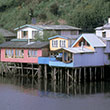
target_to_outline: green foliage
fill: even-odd
[[[38,32],[35,36],[35,41],[48,41],[48,38],[53,36],[57,35],[57,33],[53,31],[54,32],[49,32],[45,31],[43,35],[40,35]]]
[[[0,44],[4,42],[5,42],[5,40],[2,34],[0,34]]]
[[[55,15],[58,15],[58,12],[59,8],[58,3],[53,3],[50,7],[50,12]]]
[[[85,31],[89,32],[94,31],[94,29],[95,27],[103,25],[105,21],[107,21],[108,16],[110,16],[110,0],[30,0],[0,0],[0,25],[4,28],[9,29],[7,30],[12,30],[17,27],[21,25],[32,23],[31,22],[32,17],[36,17],[37,21],[38,22],[43,21],[41,22],[47,23],[48,21],[52,21],[53,24],[59,23],[57,22],[61,19],[66,21],[67,25],[70,25],[80,27]],[[30,11],[32,15],[30,17]]]

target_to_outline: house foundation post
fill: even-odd
[[[45,73],[44,71],[45,76],[44,76],[46,80],[47,78],[47,65],[45,63],[44,67]]]

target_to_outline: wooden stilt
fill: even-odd
[[[86,66],[84,69],[84,81],[86,81]]]
[[[77,80],[77,69],[75,69],[74,76],[74,82],[78,81]]]
[[[97,74],[97,67],[95,67],[95,81],[97,80],[97,76],[96,78]]]
[[[63,79],[62,72],[62,67],[60,70],[60,80],[62,83],[62,77]]]
[[[104,81],[104,66],[103,68],[103,74],[102,72],[103,75],[102,76]]]
[[[44,80],[44,89],[46,93],[47,90],[47,80]]]
[[[90,66],[90,82],[92,79],[92,68]]]
[[[47,79],[47,65],[44,65],[44,71],[45,69],[44,75],[45,73],[45,79]]]
[[[69,81],[69,69],[67,69],[67,84]]]
[[[21,73],[23,77],[23,64],[21,62]]]
[[[101,67],[101,80],[103,80],[103,67]]]
[[[34,75],[33,64],[32,65],[32,77],[34,77]]]
[[[54,66],[53,73],[53,80],[56,80],[56,68]]]
[[[81,68],[79,68],[79,83],[81,80]]]
[[[74,81],[74,70],[73,68],[71,72],[73,80],[71,81]]]
[[[39,65],[38,75],[38,79],[42,78],[41,77],[41,65]]]

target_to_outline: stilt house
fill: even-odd
[[[47,42],[39,42],[41,41],[34,42],[30,42],[27,40],[21,40],[17,39],[15,40],[11,40],[13,41],[6,42],[0,45],[1,51],[1,61],[4,62],[10,62],[25,63],[36,63],[37,65],[38,61],[38,57],[47,57],[49,53],[49,43]]]

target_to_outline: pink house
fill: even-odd
[[[41,41],[33,42],[28,42],[25,40],[12,40],[14,41],[6,42],[0,45],[1,51],[1,62],[10,62],[25,63],[38,63],[38,57],[44,56],[42,57],[44,57],[48,56],[49,48],[48,49],[49,43],[47,42],[39,42]]]

